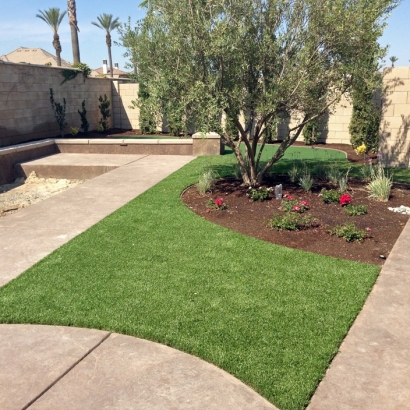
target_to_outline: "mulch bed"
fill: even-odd
[[[277,231],[267,225],[275,212],[284,213],[279,209],[282,201],[271,198],[263,202],[253,201],[246,196],[248,188],[241,185],[240,181],[233,179],[222,179],[218,181],[212,193],[203,196],[199,194],[195,186],[190,187],[181,195],[182,200],[193,212],[210,221],[249,236],[273,243],[293,248],[329,256],[382,266],[410,216],[388,211],[387,207],[397,207],[401,205],[410,206],[410,185],[402,184],[394,184],[389,202],[379,202],[368,198],[368,192],[365,188],[365,183],[358,179],[350,178],[348,192],[352,199],[352,205],[366,205],[368,213],[360,216],[347,216],[340,204],[324,204],[319,194],[322,189],[335,189],[336,187],[324,182],[317,182],[314,186],[311,193],[305,193],[301,187],[290,181],[287,175],[275,175],[273,180],[267,181],[265,185],[269,188],[278,184],[283,184],[283,194],[292,195],[295,199],[309,201],[309,209],[307,213],[320,220],[320,227],[297,231]],[[347,222],[354,222],[358,228],[363,229],[370,228],[369,237],[362,242],[348,242],[344,239],[329,234],[327,229]],[[206,213],[206,203],[208,199],[215,199],[221,197],[228,206],[228,210],[214,210]],[[333,143],[331,147],[347,152],[349,160],[357,160],[357,156],[349,145],[339,144],[336,147]],[[364,159],[359,157],[359,162]]]

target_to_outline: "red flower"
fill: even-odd
[[[301,210],[300,206],[295,205],[295,206],[292,207],[292,210],[299,212]]]
[[[291,200],[294,198],[290,195],[289,195],[285,198],[290,201]]]
[[[308,207],[309,205],[310,204],[306,201],[302,201],[301,203],[304,207]]]
[[[219,198],[215,200],[214,203],[218,206],[223,206],[223,198]]]
[[[343,206],[351,203],[351,196],[347,194],[342,194],[339,199],[339,204]]]

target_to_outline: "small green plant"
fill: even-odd
[[[323,189],[320,194],[321,198],[324,203],[339,203],[339,199],[341,194],[339,191],[335,190],[327,190]]]
[[[313,174],[318,180],[326,180],[327,178],[327,172],[328,168],[325,164],[321,163],[320,163],[315,166]]]
[[[260,187],[257,189],[251,188],[249,192],[247,194],[248,197],[254,201],[263,201],[269,198],[269,193],[270,195],[271,188],[267,188],[267,189]]]
[[[70,132],[71,130],[71,135],[75,136],[76,135],[78,134],[79,130],[77,127],[71,127]]]
[[[350,216],[357,216],[367,214],[367,207],[364,205],[358,205],[354,206],[354,205],[349,204],[344,207],[344,209],[345,213]]]
[[[330,235],[335,235],[341,238],[344,238],[347,242],[351,242],[355,241],[362,242],[368,235],[367,230],[362,230],[356,227],[354,223],[347,223],[335,226],[329,230]]]
[[[288,194],[282,201],[281,203],[281,207],[284,212],[292,212],[303,213],[309,209],[309,203],[306,201],[298,201]]]
[[[383,166],[381,164],[376,167],[372,167],[371,174],[371,181],[366,187],[370,192],[369,198],[373,198],[379,201],[383,201],[384,202],[388,201],[393,181],[392,182],[393,175],[384,170]]]
[[[197,182],[196,186],[200,194],[203,195],[207,193],[207,192],[211,192],[213,187],[214,187],[216,178],[218,177],[218,175],[212,168],[208,167],[204,168],[199,177],[198,184]]]
[[[64,97],[63,100],[63,105],[57,102],[55,102],[53,94],[53,90],[54,89],[50,88],[50,102],[52,106],[53,111],[59,127],[61,136],[63,139],[64,135],[64,129],[67,125],[67,122],[65,121],[66,105],[66,101]]]
[[[97,132],[101,133],[105,131],[103,126],[104,125],[100,124],[99,125],[97,128]]]
[[[299,180],[299,185],[303,188],[305,192],[307,192],[311,191],[312,188],[314,183],[314,179],[311,177],[310,173],[307,172],[302,175],[301,176]]]
[[[211,200],[213,199],[208,200],[206,204],[207,208],[206,212],[210,212],[212,210],[225,210],[229,207],[224,203],[223,198],[218,198],[214,200]]]
[[[105,93],[104,95],[104,99],[100,94],[99,100],[100,104],[99,107],[101,115],[101,120],[100,118],[99,124],[102,125],[104,131],[108,129],[108,118],[111,116],[109,106],[110,108],[110,101],[107,97]]]
[[[61,70],[61,74],[64,78],[60,85],[64,84],[64,83],[73,79],[76,78],[79,72],[76,70],[66,69]],[[84,80],[91,74],[91,70],[89,66],[88,65],[84,63],[78,62],[79,63],[75,63],[70,67],[75,68],[81,70]]]
[[[86,117],[86,114],[87,112],[85,108],[85,100],[83,100],[82,105],[82,111],[78,110],[81,120],[81,129],[83,129],[84,133],[87,133],[89,128],[89,123]]]
[[[310,215],[301,215],[297,213],[288,213],[283,215],[275,213],[270,221],[268,225],[277,230],[297,230],[304,229],[320,225],[319,224],[318,221]]]
[[[366,163],[360,168],[360,172],[361,174],[363,179],[367,182],[369,182],[371,179],[372,171],[373,167],[371,163]]]
[[[288,171],[288,175],[290,179],[293,183],[297,181],[300,177],[303,171],[303,169],[299,167],[295,164],[293,164],[291,169]]]
[[[343,176],[341,170],[334,165],[331,165],[327,170],[326,175],[330,183],[334,184],[336,185],[342,176]]]
[[[351,169],[351,167],[349,167],[345,175],[340,177],[338,181],[339,189],[340,192],[342,193],[346,192],[348,184],[348,176]]]

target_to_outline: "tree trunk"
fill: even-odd
[[[107,32],[106,37],[106,42],[108,49],[109,62],[110,70],[110,76],[112,79],[113,75],[113,67],[112,62],[111,45],[111,37],[109,32]]]
[[[77,25],[76,12],[76,7],[75,0],[67,0],[69,21],[71,32],[72,49],[73,55],[73,63],[79,63],[80,61],[80,56],[79,45],[78,34],[79,30]]]
[[[61,67],[61,59],[60,55],[62,50],[61,45],[59,40],[59,36],[56,32],[54,35],[53,44],[52,42],[54,49],[55,47],[56,52],[57,66]]]

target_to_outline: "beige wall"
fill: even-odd
[[[90,124],[90,130],[97,129],[100,116],[98,97],[105,94],[112,100],[111,79],[89,78],[84,80],[80,72],[76,78],[61,84],[64,79],[61,73],[61,68],[22,64],[0,63],[0,146],[12,145],[31,140],[57,136],[60,134],[58,125],[55,119],[49,98],[50,94],[49,88],[53,88],[55,102],[63,103],[63,98],[66,98],[66,120],[68,124],[64,133],[70,133],[70,127],[80,127],[81,121],[77,110],[81,108],[82,100],[86,101],[87,118]]]
[[[410,67],[398,67],[385,71],[384,82],[385,90],[385,94],[382,101],[382,116],[380,146],[380,150],[383,154],[385,163],[392,166],[397,166],[410,168]]]
[[[139,107],[132,109],[128,107],[132,106],[131,100],[137,101],[138,99],[139,84],[121,81],[113,81],[113,123],[115,128],[130,129],[139,129]]]
[[[21,64],[0,63],[0,147],[30,140],[58,136],[59,130],[49,100],[49,87],[53,88],[55,100],[61,102],[64,96],[67,102],[67,118],[68,126],[64,132],[69,133],[69,127],[73,126],[80,127],[80,117],[76,111],[81,108],[82,99],[86,101],[87,116],[91,130],[97,128],[100,115],[98,107],[98,96],[106,94],[111,99],[112,127],[126,129],[139,129],[139,108],[130,109],[132,99],[137,101],[139,85],[121,80],[111,80],[103,78],[90,78],[85,80],[80,75],[60,86],[63,79],[59,68]],[[410,67],[399,67],[385,70],[384,87],[386,92],[382,101],[383,113],[381,128],[380,150],[384,153],[386,162],[393,165],[410,167]],[[325,126],[320,141],[328,143],[341,143],[350,144],[349,125],[352,109],[351,101],[343,99],[325,120]],[[279,137],[287,130],[284,123],[279,130]],[[303,141],[303,135],[298,139]]]

